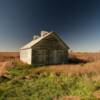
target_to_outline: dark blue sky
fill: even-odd
[[[0,0],[0,51],[18,51],[20,48],[21,47],[28,42],[31,41],[33,35],[41,31],[41,30],[52,31],[58,32],[59,34],[70,47],[72,50],[77,51],[99,51],[100,49],[100,0]]]

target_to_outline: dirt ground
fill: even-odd
[[[6,69],[9,62],[5,61],[6,62],[0,62],[0,76],[4,75],[6,73]]]
[[[5,72],[6,74],[6,69],[11,61],[12,60],[19,59],[19,52],[0,52],[0,76],[2,76]]]

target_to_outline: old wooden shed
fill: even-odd
[[[20,60],[26,63],[30,64],[39,65],[43,65],[58,64],[62,64],[67,62],[68,60],[68,50],[69,48],[65,43],[58,35],[57,33],[53,32],[51,32],[41,31],[40,35],[36,35],[34,36],[32,41],[27,44],[20,49]]]

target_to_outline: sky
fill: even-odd
[[[53,31],[57,32],[64,41],[69,45],[70,49],[70,50],[84,52],[93,52],[100,51],[100,0],[0,0],[0,51],[19,51],[20,48],[27,43],[32,40],[33,35],[38,33],[42,30],[49,31]]]

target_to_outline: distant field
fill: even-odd
[[[19,59],[19,52],[0,52],[0,62],[7,61],[11,59]]]
[[[89,52],[91,53],[86,53],[74,52],[76,53],[71,53],[68,55],[76,57],[83,60],[93,61],[100,60],[100,52],[93,53]]]

